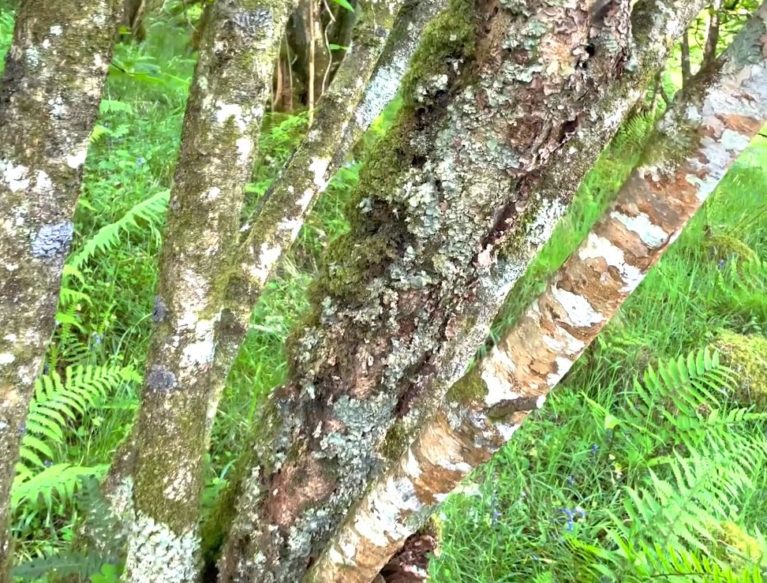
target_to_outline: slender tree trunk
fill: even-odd
[[[122,24],[130,33],[131,38],[139,42],[143,41],[146,36],[146,22],[148,17],[157,13],[163,6],[165,0],[123,0],[124,7]]]
[[[388,0],[361,4],[361,13],[351,50],[341,64],[330,88],[323,96],[314,122],[307,137],[294,154],[247,225],[247,235],[241,245],[232,267],[214,363],[208,417],[209,426],[208,437],[230,368],[248,331],[251,312],[266,282],[282,257],[288,252],[312,206],[344,159],[350,142],[344,140],[363,96],[365,87],[383,51],[401,4],[399,0]],[[208,556],[215,551],[233,516],[233,507],[227,502],[233,493],[229,492],[222,497],[223,506],[204,527]]]
[[[343,62],[331,88],[323,97],[314,122],[307,137],[294,154],[271,189],[266,194],[247,227],[248,234],[238,251],[226,295],[226,308],[217,357],[214,366],[218,378],[215,384],[208,419],[212,422],[225,379],[248,329],[251,312],[265,284],[281,257],[285,255],[295,240],[308,213],[338,167],[332,163],[364,92],[365,87],[383,50],[401,4],[401,0],[378,0],[364,5],[352,50]]]
[[[160,281],[153,316],[156,325],[149,350],[142,401],[132,439],[135,446],[135,466],[117,490],[125,499],[114,503],[116,508],[128,510],[129,531],[125,581],[189,582],[196,577],[199,545],[198,517],[210,382],[229,262],[236,247],[244,187],[250,174],[261,121],[271,87],[273,64],[291,7],[291,1],[221,0],[211,5],[184,124],[181,149],[169,207],[169,213],[160,265]]]
[[[709,25],[703,55],[701,68],[707,68],[716,58],[716,51],[719,40],[720,22],[721,0],[716,0],[709,8]]]
[[[458,376],[482,340],[503,297],[547,235],[591,163],[662,61],[669,40],[678,36],[703,3],[678,1],[659,14],[653,2],[644,2],[636,9],[637,51],[633,49],[628,3],[614,3],[592,20],[587,3],[540,2],[525,9],[457,1],[426,33],[404,88],[405,104],[397,125],[369,156],[351,216],[352,232],[329,250],[325,270],[314,290],[315,314],[303,333],[292,342],[292,379],[268,399],[254,444],[253,463],[221,561],[221,580],[300,581],[308,565],[368,483],[407,446],[422,415],[434,409],[442,396],[441,385]],[[571,142],[580,140],[584,154],[572,153]],[[495,253],[516,242],[500,262]],[[484,286],[497,273],[493,289]]]
[[[307,582],[367,583],[465,475],[496,452],[512,436],[529,413],[541,407],[549,393],[624,302],[710,194],[729,167],[767,120],[767,8],[763,8],[738,36],[712,75],[700,77],[661,122],[643,161],[622,188],[615,203],[560,270],[546,290],[511,329],[505,332],[497,345],[452,388],[436,416],[429,421],[398,463],[366,494],[312,570]],[[680,135],[689,137],[680,144]]]
[[[8,530],[9,495],[29,401],[53,327],[62,266],[73,234],[72,218],[79,191],[82,168],[87,152],[89,134],[98,109],[102,86],[109,66],[119,7],[114,0],[93,0],[88,2],[27,0],[17,11],[14,39],[8,55],[0,92],[0,295],[0,487],[0,581],[5,581],[10,545]]]
[[[686,87],[691,77],[690,45],[689,44],[689,31],[685,31],[682,36],[681,45],[681,61],[682,83],[682,88]]]
[[[357,106],[352,120],[346,128],[345,133],[331,164],[332,169],[339,168],[363,134],[395,96],[409,67],[426,28],[447,5],[447,0],[412,0],[404,3],[394,28],[365,90],[364,97]]]

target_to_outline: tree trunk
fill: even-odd
[[[682,83],[682,88],[685,88],[688,84],[692,74],[691,71],[690,48],[689,41],[689,31],[685,31],[682,36],[681,45],[681,61]]]
[[[248,330],[251,311],[268,279],[283,256],[287,254],[314,202],[324,190],[329,180],[345,161],[352,147],[394,95],[424,27],[446,4],[441,0],[419,0],[400,11],[392,31],[392,17],[401,3],[397,0],[389,2],[363,3],[351,53],[345,57],[328,92],[323,96],[315,121],[306,137],[246,225],[248,233],[235,260],[226,300],[213,368],[214,374],[208,420],[212,424],[220,395],[225,385],[226,376]],[[234,482],[220,499],[217,509],[203,527],[206,558],[216,553],[234,515],[233,499],[238,485]],[[370,99],[370,87],[377,87],[376,98]]]
[[[707,68],[716,58],[716,51],[719,40],[720,22],[721,0],[716,0],[709,8],[709,23],[706,40],[703,53],[701,68]]]
[[[344,135],[363,96],[364,89],[383,51],[401,5],[401,0],[378,0],[364,5],[351,52],[342,63],[333,85],[323,98],[307,137],[295,152],[275,183],[264,196],[254,215],[246,226],[247,234],[235,257],[225,296],[225,306],[214,365],[214,380],[211,387],[209,422],[213,421],[220,394],[224,389],[226,377],[248,330],[251,312],[264,286],[280,259],[290,249],[314,203],[344,159],[342,147]]]
[[[124,9],[123,13],[122,24],[129,33],[130,38],[138,42],[142,42],[146,37],[146,27],[147,19],[161,10],[164,4],[164,0],[124,0]]]
[[[89,2],[27,0],[17,12],[14,39],[8,55],[0,93],[0,293],[0,509],[0,581],[5,581],[10,545],[8,531],[9,495],[29,401],[54,323],[61,271],[73,233],[72,217],[77,199],[90,131],[98,109],[102,86],[109,66],[114,35],[119,15],[119,3],[112,0],[93,0]]]
[[[315,583],[368,583],[441,500],[456,487],[462,478],[506,443],[531,411],[541,407],[549,393],[629,296],[721,180],[726,171],[767,120],[767,4],[734,41],[712,75],[700,77],[660,123],[642,162],[619,192],[618,199],[514,327],[504,333],[498,344],[453,386],[437,415],[425,425],[405,455],[366,495],[362,502],[349,514],[344,525],[305,580]]]
[[[660,12],[653,2],[641,2],[635,11],[636,44],[632,38],[628,2],[616,2],[591,19],[590,2],[530,2],[511,8],[504,4],[455,0],[442,18],[428,28],[403,91],[405,105],[397,123],[368,158],[351,215],[352,231],[329,250],[324,271],[313,292],[315,313],[301,335],[291,342],[291,380],[268,399],[252,452],[252,465],[220,566],[220,580],[298,581],[365,486],[406,448],[422,418],[436,408],[446,388],[461,372],[483,338],[505,294],[549,233],[584,174],[663,59],[669,41],[678,36],[703,3],[677,1]]]
[[[199,542],[197,526],[211,373],[229,263],[236,246],[245,183],[250,175],[261,121],[271,86],[273,64],[291,7],[291,1],[265,2],[258,0],[220,0],[211,5],[184,123],[181,149],[169,205],[169,213],[160,265],[160,282],[153,315],[155,327],[149,351],[142,401],[132,438],[136,449],[133,473],[121,479],[123,487],[117,489],[125,499],[113,501],[115,508],[128,510],[129,533],[125,580],[130,581],[188,582],[196,577]]]

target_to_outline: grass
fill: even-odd
[[[622,432],[606,428],[602,408],[619,418],[632,397],[633,380],[652,363],[707,346],[720,329],[767,336],[767,301],[763,271],[750,271],[755,257],[767,261],[767,140],[757,139],[701,212],[557,390],[548,403],[489,464],[477,471],[440,511],[443,538],[440,555],[431,562],[431,574],[435,582],[592,581],[594,556],[584,552],[584,545],[615,550],[609,535],[613,517],[626,521],[626,488],[648,483],[647,453],[628,447]],[[157,21],[143,46],[119,45],[86,167],[82,196],[76,217],[75,253],[102,228],[117,221],[138,204],[170,187],[194,57],[187,47],[189,29],[181,23]],[[233,369],[215,426],[205,501],[210,503],[227,475],[263,396],[286,376],[283,341],[309,308],[306,293],[326,244],[346,230],[343,207],[358,176],[358,165],[342,169],[306,224],[290,256],[285,259],[255,309],[251,331]],[[82,296],[59,306],[59,323],[47,363],[56,370],[73,363],[142,367],[148,343],[162,217],[141,221],[122,233],[116,245],[94,254],[82,268],[82,279],[70,275],[65,284]],[[538,292],[600,215],[636,160],[652,120],[640,117],[625,128],[581,186],[574,205],[552,239],[510,297],[494,331],[507,327]],[[137,384],[124,384],[70,428],[70,436],[50,461],[88,466],[108,463],[117,444],[127,433],[137,405]],[[20,559],[50,555],[69,546],[78,510],[71,498],[50,505],[40,500],[17,509],[13,522]],[[248,190],[251,209],[306,130],[304,116],[274,116],[265,120],[260,157]],[[767,472],[762,465],[737,512],[738,525],[750,532],[767,521]],[[9,43],[12,19],[5,0],[0,0],[0,58]]]
[[[624,516],[625,487],[641,483],[648,475],[636,458],[628,458],[619,440],[615,442],[587,398],[619,416],[635,377],[656,360],[677,356],[712,343],[718,330],[727,329],[743,334],[767,335],[767,279],[752,280],[738,268],[750,252],[767,262],[767,140],[758,137],[700,212],[552,396],[543,410],[528,421],[503,450],[463,486],[464,493],[451,497],[440,512],[443,539],[440,556],[430,564],[434,582],[587,581],[594,577],[581,571],[584,562],[573,547],[572,538],[598,545],[605,534],[608,515]],[[558,267],[610,196],[598,187],[615,184],[615,161],[607,154],[584,183],[574,210],[565,220],[526,277],[512,293],[503,325],[507,324],[540,288],[542,275]],[[739,517],[751,529],[767,520],[767,470],[763,465],[760,473],[753,476],[755,487],[742,502]]]

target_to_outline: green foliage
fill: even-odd
[[[160,228],[163,224],[169,197],[169,190],[163,190],[134,205],[118,220],[102,227],[92,236],[82,243],[78,251],[68,259],[67,264],[74,270],[80,271],[87,262],[99,252],[104,253],[119,245],[121,241],[121,235],[125,235],[139,231],[144,223],[156,243],[160,242]]]
[[[31,559],[13,568],[12,575],[24,581],[57,580],[74,577],[79,581],[89,580],[94,583],[111,583],[119,581],[116,576],[112,577],[114,567],[108,564],[102,565],[100,555],[67,551],[54,556]],[[88,574],[95,573],[89,579]]]
[[[81,477],[88,475],[103,475],[107,464],[85,467],[68,463],[53,463],[58,456],[56,451],[66,446],[67,436],[83,417],[87,416],[104,403],[115,387],[128,382],[140,382],[140,377],[132,367],[87,366],[77,365],[66,368],[64,379],[55,371],[39,376],[35,383],[35,391],[26,423],[26,431],[21,443],[20,460],[16,467],[16,473],[11,495],[12,505],[16,511],[25,512],[34,511],[39,508],[38,501],[42,500],[44,508],[50,511],[54,505],[54,496],[58,495],[58,502],[63,505],[71,501],[75,488]]]
[[[5,65],[5,56],[10,46],[12,38],[14,18],[10,8],[0,3],[0,74],[3,73]]]

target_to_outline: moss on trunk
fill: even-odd
[[[9,494],[33,384],[40,367],[54,324],[61,272],[73,233],[72,217],[77,199],[90,131],[98,109],[102,85],[108,69],[119,10],[118,0],[98,0],[84,4],[71,0],[44,1],[31,0],[22,4],[17,14],[14,38],[9,52],[0,91],[0,284],[0,444],[0,581],[5,581],[5,564],[10,554],[7,526]]]

